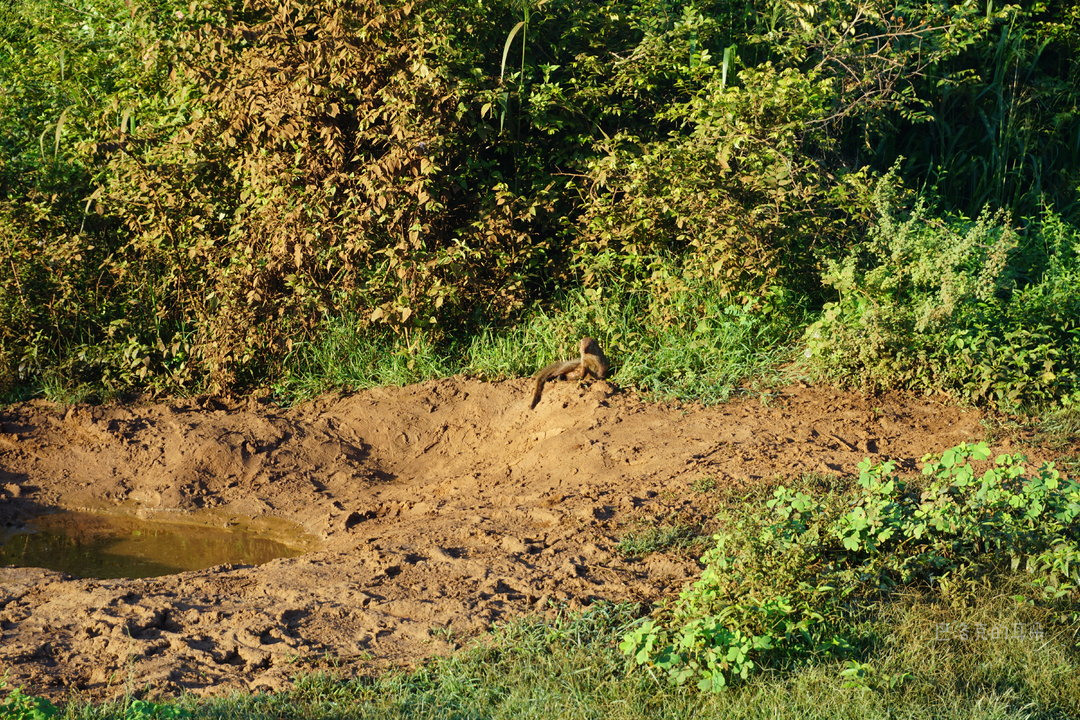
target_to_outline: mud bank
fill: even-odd
[[[183,400],[154,404],[64,407],[37,401],[0,409],[0,523],[44,508],[104,508],[144,515],[188,515],[213,524],[245,523],[312,535],[318,547],[303,555],[254,567],[228,566],[140,580],[88,580],[37,569],[0,567],[0,674],[34,694],[109,696],[150,686],[157,692],[223,693],[230,689],[275,690],[321,662],[350,670],[411,662],[448,650],[500,620],[547,609],[552,599],[575,606],[599,599],[649,601],[676,590],[698,570],[692,559],[664,552],[632,560],[614,549],[620,537],[643,517],[700,510],[708,505],[701,478],[725,487],[811,471],[851,474],[862,457],[894,458],[911,470],[923,454],[984,436],[980,413],[902,394],[872,398],[821,387],[791,386],[768,399],[748,398],[709,408],[645,403],[602,382],[586,388],[568,382],[551,385],[535,412],[528,409],[528,380],[488,383],[454,378],[415,385],[324,397],[288,410],[252,401]]]

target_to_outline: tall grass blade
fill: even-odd
[[[504,44],[500,66],[500,84],[504,78],[506,62],[509,50],[516,35],[525,25],[526,21],[523,20],[518,22],[512,29],[508,35]]]
[[[508,54],[515,36],[526,25],[527,20],[520,21],[512,28],[505,41],[500,66],[500,84],[502,84],[504,79],[506,62]],[[507,91],[505,99],[503,110],[500,116],[500,125],[499,130],[501,135],[504,129],[505,120],[509,107],[509,94]],[[523,41],[523,53],[524,51],[524,39]]]
[[[70,107],[68,106],[63,109],[58,119],[54,134],[54,163],[58,155],[62,133],[62,132]]]

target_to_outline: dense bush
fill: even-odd
[[[822,316],[807,329],[808,360],[830,376],[879,389],[900,386],[925,390],[946,389],[972,401],[987,402],[1009,410],[1076,394],[1080,389],[1080,232],[1049,213],[1019,232],[1006,213],[986,210],[974,221],[961,217],[941,219],[921,199],[907,212],[900,210],[892,176],[881,179],[876,192],[877,218],[865,240],[853,246],[844,259],[830,263],[823,280],[840,294],[837,301],[826,304]]]
[[[858,487],[838,491],[780,486],[765,504],[723,513],[715,547],[702,558],[705,568],[700,579],[685,589],[674,604],[663,608],[624,637],[621,647],[637,664],[657,667],[674,683],[696,682],[702,689],[718,689],[760,667],[810,655],[847,655],[857,641],[857,624],[865,618],[865,608],[904,587],[940,587],[1013,569],[1030,572],[1029,596],[1058,607],[1063,619],[1073,621],[1080,585],[1080,482],[1063,478],[1051,463],[1029,472],[1021,455],[1002,455],[979,476],[971,462],[989,459],[986,444],[964,444],[925,461],[926,486],[911,489],[895,475],[892,461],[877,465],[861,462]]]
[[[748,1],[547,3],[350,0],[138,0],[87,0],[76,7],[42,0],[18,0],[0,9],[0,321],[0,392],[16,385],[188,391],[281,381],[297,351],[348,320],[355,333],[391,340],[405,352],[435,352],[558,310],[563,298],[585,289],[601,303],[617,288],[651,295],[649,322],[660,334],[695,322],[685,298],[708,288],[724,304],[756,296],[791,324],[832,291],[820,285],[824,259],[845,257],[872,219],[872,179],[906,150],[905,178],[934,185],[944,207],[966,208],[972,197],[1024,214],[1044,199],[1063,213],[1062,234],[1070,234],[1080,149],[1074,142],[1077,14],[1059,6],[982,8],[972,4],[894,6],[888,3]],[[1007,346],[1027,349],[1010,374],[1052,359],[1055,382],[1014,392],[1015,381],[982,376],[977,392],[944,367],[872,373],[877,380],[963,389],[968,397],[1032,399],[1069,391],[1062,333],[1016,338],[1007,329],[978,325],[961,350],[990,357]],[[1063,254],[1022,252],[1010,257],[1019,303],[1004,303],[978,323],[1032,316],[1069,282],[1034,291],[1049,276],[1064,278],[1074,267]],[[990,140],[958,122],[978,109]],[[1006,222],[990,211],[985,227]],[[829,362],[857,372],[860,362]]]
[[[0,393],[19,381],[132,385],[149,380],[137,346],[153,342],[157,319],[155,304],[168,300],[148,293],[145,281],[152,273],[129,248],[118,219],[99,211],[97,184],[104,166],[91,144],[135,126],[131,106],[143,103],[167,77],[167,61],[153,51],[157,36],[169,28],[132,15],[125,2],[104,0],[79,8],[44,2],[5,3],[0,11],[0,189]]]
[[[585,207],[578,264],[586,281],[602,286],[628,279],[639,282],[662,298],[685,283],[705,280],[728,292],[763,287],[776,282],[806,292],[817,280],[805,270],[815,267],[813,252],[820,243],[836,242],[857,219],[862,177],[854,172],[838,183],[819,157],[831,143],[816,123],[828,115],[835,100],[830,79],[764,64],[738,73],[739,84],[729,84],[722,71],[713,67],[695,98],[671,108],[667,115],[684,126],[686,131],[646,143],[628,134],[612,139],[614,150],[591,165],[595,196]]]

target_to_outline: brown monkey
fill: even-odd
[[[549,380],[560,378],[572,380],[584,379],[590,376],[599,379],[605,378],[610,367],[607,359],[597,341],[590,337],[583,337],[579,343],[580,359],[574,360],[558,361],[547,366],[541,370],[534,376],[536,383],[533,397],[530,408],[535,408],[541,397],[544,384]]]

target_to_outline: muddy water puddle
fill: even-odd
[[[295,547],[244,529],[231,529],[163,520],[146,520],[131,516],[75,511],[63,511],[41,515],[28,520],[18,529],[5,534],[0,529],[0,566],[42,567],[86,578],[138,578],[165,575],[230,563],[257,565],[276,558],[298,556],[311,548],[301,537]]]

